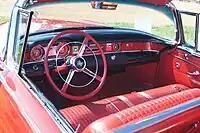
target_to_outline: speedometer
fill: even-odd
[[[70,51],[70,48],[67,43],[63,42],[60,42],[57,47],[57,50],[55,51],[59,52],[59,54],[58,52],[59,56],[65,56],[69,55]]]
[[[33,61],[42,59],[44,55],[45,52],[42,46],[40,45],[38,45],[36,46],[31,49],[30,56]]]

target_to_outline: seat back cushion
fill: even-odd
[[[190,89],[192,90],[188,90],[173,94],[166,96],[147,102],[129,108],[108,116],[100,119],[94,122],[87,127],[84,131],[84,133],[97,133],[108,132],[121,126],[131,122],[134,122],[142,120],[152,115],[164,110],[175,106],[183,103],[189,101],[198,97],[200,97],[200,89]]]

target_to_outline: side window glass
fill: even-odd
[[[7,34],[4,34],[8,32],[9,23],[7,23],[0,26],[1,27],[0,34],[1,41],[0,44],[0,59],[3,59],[5,55],[6,46],[7,40]]]
[[[199,51],[200,53],[200,39],[199,41],[200,37],[200,29],[198,32],[198,40],[197,51]],[[200,22],[199,24],[199,29],[200,27]]]
[[[185,45],[191,47],[191,48],[195,48],[195,36],[196,20],[196,16],[185,14],[183,13],[181,14],[183,27],[184,32],[185,42],[186,42]]]
[[[23,46],[24,39],[24,36],[26,32],[28,20],[28,16],[29,18],[28,14],[24,13],[20,11],[19,14],[19,21],[18,19],[19,23],[17,36],[16,45],[14,47],[13,55],[14,59],[18,64],[20,59],[21,55],[21,51]]]

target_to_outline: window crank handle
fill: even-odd
[[[193,72],[187,72],[188,75],[193,76],[200,76],[200,72],[199,71],[195,71]]]

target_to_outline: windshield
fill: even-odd
[[[92,27],[107,26],[121,28],[126,28],[139,30],[153,34],[163,38],[174,40],[176,33],[176,29],[173,20],[173,15],[171,11],[168,7],[164,6],[155,7],[153,8],[149,6],[144,7],[140,5],[132,5],[117,3],[116,9],[96,9],[92,8],[91,2],[81,3],[68,3],[67,2],[63,3],[45,4],[29,8],[29,10],[34,10],[37,17],[33,18],[30,32],[32,33],[47,30],[70,27]]]

